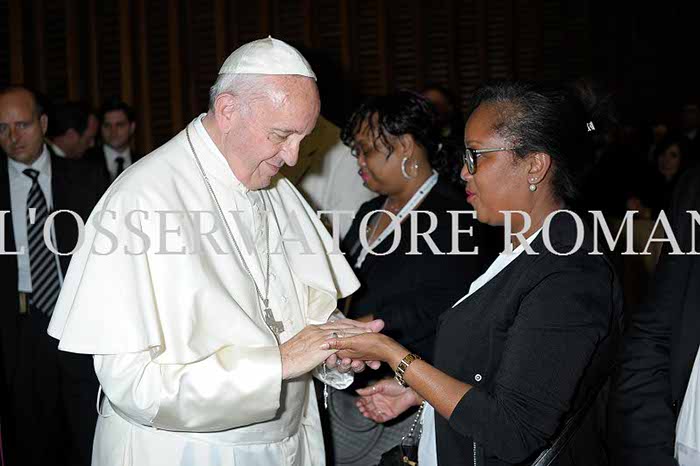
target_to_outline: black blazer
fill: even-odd
[[[438,315],[464,294],[469,285],[479,272],[479,257],[472,255],[434,255],[423,239],[419,238],[417,244],[420,255],[408,255],[411,245],[410,218],[401,223],[401,236],[399,244],[395,251],[385,257],[368,254],[361,267],[354,269],[361,283],[361,287],[352,297],[348,316],[354,319],[370,313],[386,322],[384,332],[411,350],[431,361]],[[464,195],[453,190],[449,184],[440,180],[415,210],[435,213],[438,220],[436,229],[430,236],[440,252],[450,252],[452,247],[452,218],[448,211],[471,211]],[[363,204],[356,215],[353,223],[343,242],[342,248],[348,255],[348,260],[353,267],[359,253],[359,248],[353,252],[353,247],[358,244],[360,222],[368,212],[381,209],[386,197],[380,196]],[[472,251],[476,244],[476,239],[462,233],[459,243],[460,251]],[[427,214],[417,214],[417,232],[429,231],[430,220]],[[459,229],[467,229],[477,223],[470,215],[461,215]],[[393,237],[389,236],[376,248],[376,252],[383,253],[390,249]]]
[[[85,179],[76,162],[51,155],[52,178],[51,183],[54,210],[70,210],[76,212],[85,222],[101,195],[94,180]],[[4,255],[0,256],[0,274],[3,278],[0,282],[0,359],[3,369],[0,378],[7,381],[14,370],[16,341],[16,328],[19,309],[17,255]],[[4,222],[3,226],[5,235],[4,242],[5,251],[17,251],[15,243],[11,210],[10,188],[7,156],[3,154],[0,158],[0,211],[7,211],[3,218]],[[72,216],[64,213],[55,217],[54,225],[58,249],[61,253],[74,250],[78,237],[78,229]],[[65,276],[71,256],[60,256],[60,263]]]
[[[650,294],[637,312],[632,316],[630,325],[626,333],[620,359],[620,370],[615,379],[615,387],[610,405],[610,445],[616,464],[636,466],[646,465],[653,466],[675,465],[674,454],[675,428],[678,414],[683,400],[700,342],[700,255],[670,255],[665,249],[658,264]],[[700,211],[700,165],[689,172],[680,180],[672,202],[669,218],[675,236],[683,253],[690,251],[692,243],[691,218],[687,211]],[[700,246],[700,235],[696,233],[695,243]]]
[[[89,150],[81,161],[85,169],[91,176],[96,178],[95,182],[103,187],[103,193],[112,182],[105,157],[103,145],[96,145],[93,149]],[[141,156],[132,150],[131,154],[132,164],[139,160]]]
[[[539,255],[522,254],[481,288],[455,308],[442,314],[436,340],[435,367],[473,387],[457,405],[448,421],[436,413],[436,427],[438,458],[441,465],[473,464],[488,465],[530,464],[541,450],[548,446],[562,427],[567,415],[577,409],[609,375],[622,323],[622,291],[610,262],[604,256],[592,256],[592,233],[586,228],[586,240],[578,252],[568,256],[557,256],[544,247],[542,232],[530,245]],[[605,463],[603,438],[598,431],[604,427],[604,421],[579,434],[584,438],[570,444],[578,451],[564,453],[556,464],[576,464],[590,466]],[[576,235],[575,227],[569,217],[556,216],[550,228],[551,243],[558,252],[572,249]]]

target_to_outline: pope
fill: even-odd
[[[301,140],[313,130],[321,107],[313,71],[298,51],[281,41],[269,38],[245,44],[228,56],[210,92],[209,111],[195,118],[182,132],[125,171],[109,188],[87,222],[83,240],[71,264],[48,330],[63,351],[94,355],[94,367],[102,388],[98,398],[99,416],[93,448],[93,465],[319,465],[324,463],[323,442],[311,373],[337,388],[346,388],[352,381],[351,370],[363,370],[364,362],[335,359],[335,351],[321,348],[326,339],[380,331],[383,322],[358,323],[341,317],[336,308],[336,300],[353,292],[359,284],[342,255],[332,253],[332,240],[309,206],[290,182],[277,174],[283,164],[295,165]]]

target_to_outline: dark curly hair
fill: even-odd
[[[548,154],[552,159],[554,195],[568,204],[575,203],[580,196],[581,183],[587,167],[592,160],[594,139],[592,131],[600,131],[610,123],[611,117],[607,100],[598,98],[598,93],[580,83],[575,86],[564,86],[553,84],[514,81],[501,81],[485,85],[478,89],[473,98],[470,114],[482,104],[495,104],[498,111],[498,119],[492,128],[512,146],[517,157],[523,158],[532,153],[540,152]]]
[[[437,123],[437,117],[431,103],[424,97],[414,92],[402,90],[388,95],[370,97],[357,109],[353,113],[342,131],[341,137],[343,142],[349,147],[353,146],[355,137],[362,127],[363,122],[367,122],[370,132],[374,137],[375,147],[379,141],[390,150],[387,158],[391,155],[392,147],[389,140],[390,136],[398,137],[409,133],[419,145],[425,149],[430,165],[442,175],[447,177],[452,181],[458,180],[462,162],[461,154],[462,149],[449,141],[442,138]]]

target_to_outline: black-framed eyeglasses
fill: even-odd
[[[488,153],[515,150],[512,148],[499,148],[477,149],[467,148],[465,150],[463,157],[464,161],[470,174],[475,174],[476,170],[476,166],[477,158],[483,154]]]

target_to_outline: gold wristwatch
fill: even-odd
[[[413,361],[422,359],[417,355],[412,353],[408,353],[400,362],[395,370],[395,378],[398,383],[404,387],[408,387],[408,385],[404,379],[404,375],[408,367]]]

